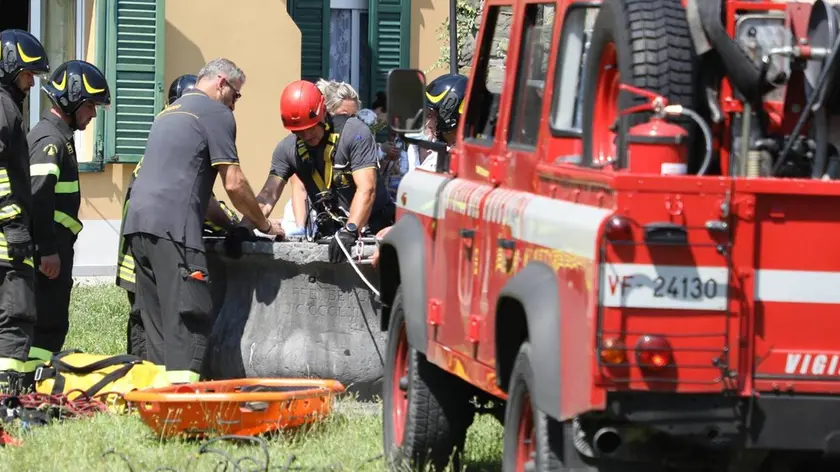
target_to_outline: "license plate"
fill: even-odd
[[[723,311],[727,309],[728,277],[730,272],[724,267],[660,266],[645,264],[603,264],[600,291],[601,304],[607,307]]]

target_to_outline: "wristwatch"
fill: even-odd
[[[344,228],[347,232],[355,234],[355,232],[356,234],[358,229],[356,224],[352,223],[347,223]]]

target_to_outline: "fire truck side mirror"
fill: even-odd
[[[417,133],[422,131],[425,120],[425,89],[426,85],[424,72],[416,69],[392,69],[389,73],[387,79],[387,116],[390,129],[398,133]]]

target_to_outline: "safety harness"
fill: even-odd
[[[309,174],[310,178],[300,178],[306,189],[311,204],[319,214],[329,214],[329,218],[318,218],[318,226],[320,234],[329,236],[338,228],[325,228],[326,220],[340,220],[349,214],[350,203],[340,191],[350,186],[352,181],[352,175],[346,157],[341,158],[337,152],[344,126],[348,120],[356,117],[348,115],[331,115],[325,123],[326,131],[326,143],[323,151],[324,171],[323,175],[319,172],[306,144],[301,138],[297,138],[296,145],[301,177]],[[336,224],[341,221],[331,221]]]

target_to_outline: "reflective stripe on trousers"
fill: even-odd
[[[44,349],[33,347],[29,350],[28,361],[22,361],[11,358],[4,358],[0,357],[0,371],[13,371],[21,373],[30,373],[35,371],[37,367],[49,361],[52,357],[53,353]]]
[[[118,276],[127,282],[136,283],[135,268],[135,262],[131,254],[121,254],[120,259],[118,265]]]

